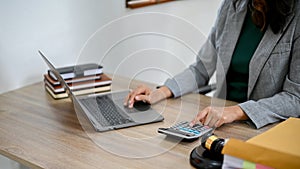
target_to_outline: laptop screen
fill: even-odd
[[[75,98],[71,90],[65,81],[60,74],[56,69],[54,66],[40,50],[38,52],[46,63],[47,63],[48,66],[57,78],[58,80],[62,85],[68,94],[72,96],[72,98]]]

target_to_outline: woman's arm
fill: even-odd
[[[239,105],[251,120],[254,124],[257,129],[268,124],[276,122],[282,120],[284,120],[290,117],[300,117],[300,73],[299,75],[300,69],[300,32],[299,23],[297,23],[295,33],[295,37],[292,43],[291,59],[290,62],[288,75],[286,76],[282,87],[282,91],[278,93],[271,97],[267,98],[260,99],[256,101],[251,100],[244,103],[239,104]],[[295,20],[299,20],[299,14],[298,17],[294,18]],[[265,86],[266,88],[269,86]]]
[[[164,85],[168,87],[172,92],[174,97],[178,97],[196,90],[201,87],[207,85],[208,81],[215,71],[217,63],[218,52],[216,48],[216,39],[218,34],[222,33],[221,31],[225,24],[228,10],[232,2],[231,0],[224,0],[221,5],[218,12],[216,20],[214,24],[206,41],[202,47],[197,55],[195,63],[191,65],[185,70],[181,73],[166,81]]]

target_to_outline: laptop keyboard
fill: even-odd
[[[103,126],[112,126],[130,123],[134,121],[117,106],[114,103],[108,96],[104,95],[104,96],[93,97],[81,99],[81,101],[84,105],[90,112],[91,115]]]

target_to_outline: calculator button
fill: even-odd
[[[190,132],[194,132],[195,131],[191,129],[187,130]]]
[[[179,127],[180,130],[186,131],[186,128],[182,127]]]
[[[195,134],[197,135],[201,133],[198,131],[194,131],[194,135]]]
[[[200,126],[197,126],[197,127],[194,128],[197,129],[198,129],[198,130],[204,127]]]
[[[194,136],[194,134],[193,133],[189,133],[179,130],[174,130],[170,128],[168,130],[173,132],[187,136]]]

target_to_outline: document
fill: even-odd
[[[300,168],[300,131],[299,133],[300,125],[300,119],[296,118],[290,118],[283,122],[263,133],[246,141],[246,142],[234,139],[230,139],[225,145],[223,149],[223,153],[225,154],[224,160],[224,164],[231,164],[226,161],[226,155],[240,159],[240,160],[249,162],[253,164],[257,164],[271,168],[282,168],[286,169],[291,168]],[[228,161],[233,158],[227,158]]]

